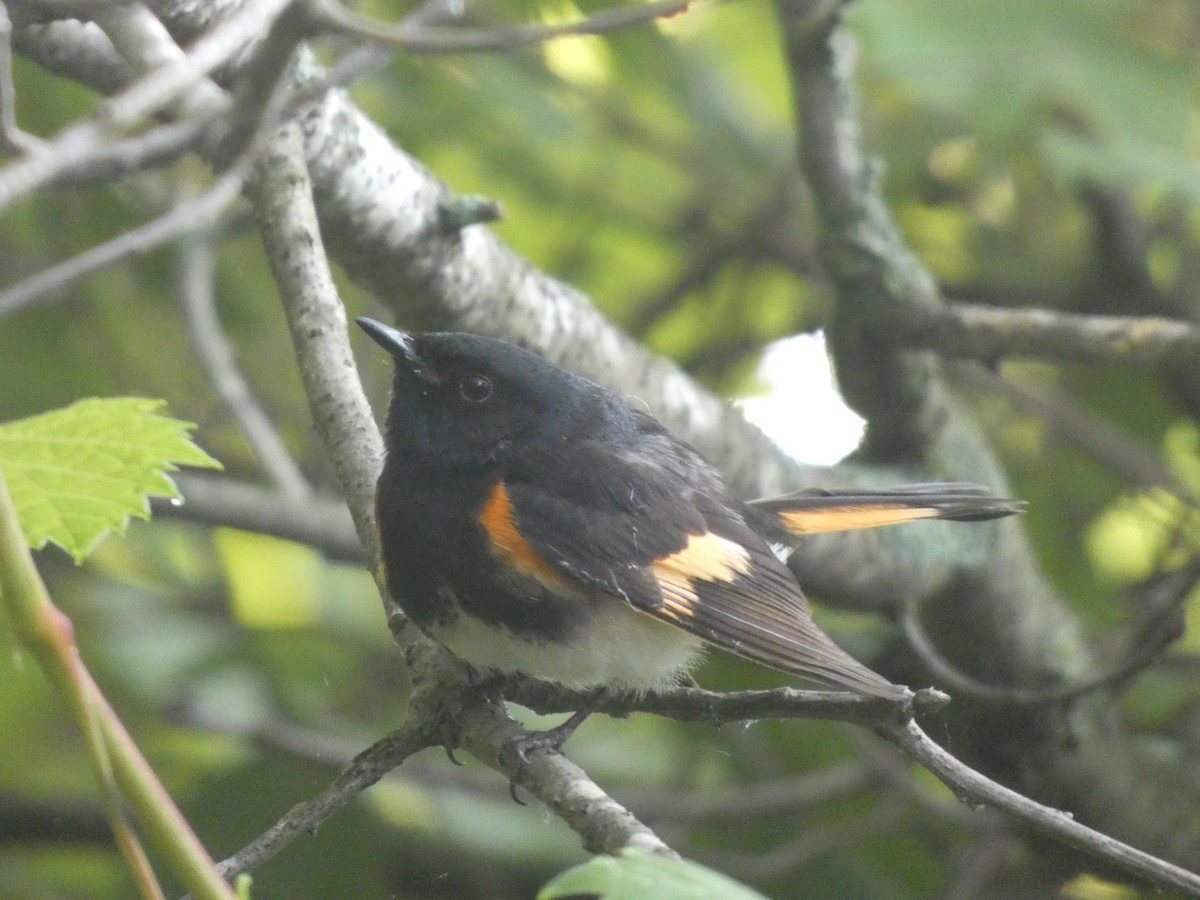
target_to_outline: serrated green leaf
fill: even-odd
[[[220,464],[190,440],[191,424],[160,415],[164,401],[138,398],[94,398],[45,414],[0,425],[0,467],[4,472],[28,543],[36,550],[53,541],[81,562],[110,530],[124,533],[130,517],[149,518],[148,497],[179,498],[178,490],[168,474],[183,465],[220,469]]]
[[[628,853],[617,857],[599,856],[556,877],[539,892],[536,900],[557,900],[561,898],[596,897],[605,900],[641,900],[651,897],[661,900],[766,900],[762,895],[726,876],[691,861],[640,853]]]

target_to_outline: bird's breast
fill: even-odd
[[[619,690],[644,691],[663,689],[672,685],[700,659],[704,647],[699,638],[637,611],[616,597],[601,596],[594,599],[584,627],[554,638],[533,633],[515,633],[462,611],[432,631],[431,636],[477,669],[508,674],[518,673],[582,690],[603,686]]]

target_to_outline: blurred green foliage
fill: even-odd
[[[496,230],[537,265],[587,291],[610,317],[726,394],[745,388],[767,341],[821,326],[831,301],[817,261],[813,214],[796,170],[791,102],[771,4],[749,0],[706,6],[657,25],[502,56],[400,57],[353,88],[355,99],[405,148],[458,191],[498,198],[509,213]],[[1198,310],[1197,6],[1188,0],[903,0],[861,0],[848,15],[859,44],[864,125],[899,223],[951,297],[1008,306],[1196,318]],[[408,682],[367,576],[299,547],[242,533],[160,520],[107,540],[81,569],[52,549],[38,560],[98,679],[214,854],[230,854],[298,801],[320,792],[349,757],[401,721]],[[750,815],[682,815],[673,802],[801,783],[861,752],[863,736],[821,722],[763,723],[717,730],[642,717],[590,721],[570,744],[570,754],[677,847],[775,897],[938,897],[969,858],[976,833],[939,786],[918,779],[915,801],[883,809],[867,778],[811,804]],[[554,874],[586,858],[573,834],[538,809],[514,807],[496,776],[425,753],[255,875],[254,897],[530,897]],[[199,370],[179,307],[179,258],[170,250],[135,259],[0,323],[0,422],[39,413],[91,395],[162,396],[173,415],[198,423],[197,439],[235,475],[260,479],[258,462]],[[1039,558],[1101,643],[1131,614],[1130,589],[1197,553],[1195,511],[1168,502],[1001,396],[974,391],[972,401],[1010,469]],[[13,652],[0,655],[0,805],[40,803],[61,826],[61,839],[0,842],[0,895],[26,899],[131,897],[132,886],[111,846],[79,830],[75,804],[97,804],[81,740],[35,668]],[[326,489],[332,483],[309,422],[271,278],[245,215],[229,219],[218,246],[219,309],[247,377],[307,474]],[[0,266],[7,284],[125,230],[209,177],[194,160],[111,188],[48,192],[10,212],[0,233]],[[1197,491],[1200,465],[1195,399],[1178,385],[1145,373],[1006,363],[1003,374],[1030,389],[1053,388]],[[48,135],[92,107],[88,92],[18,61],[17,120],[30,132]],[[1197,692],[1169,672],[1154,674],[1126,697],[1126,716],[1148,732],[1195,728]],[[778,684],[776,676],[715,655],[698,676],[713,688]],[[570,4],[479,4],[484,19],[572,14]],[[1146,271],[1129,275],[1110,235],[1117,225],[1135,230]],[[381,402],[387,375],[367,356],[367,388]],[[394,19],[410,7],[376,1],[361,10]],[[1095,880],[1076,883],[1072,897],[1106,897]],[[342,280],[354,314],[370,301]],[[1131,217],[1113,225],[1114,198]],[[1197,649],[1195,624],[1183,644]]]

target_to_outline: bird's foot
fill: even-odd
[[[549,750],[558,751],[578,728],[591,714],[595,708],[595,703],[590,703],[574,713],[565,721],[556,727],[543,731],[522,731],[512,738],[510,746],[522,764],[528,765],[531,754]]]

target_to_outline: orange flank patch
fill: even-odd
[[[747,574],[751,567],[749,552],[739,544],[710,532],[699,535],[689,535],[687,544],[678,552],[655,561],[650,567],[663,595],[663,604],[659,613],[677,622],[694,614],[694,604],[699,599],[695,586],[700,582],[731,582],[739,575]]]
[[[476,519],[489,537],[494,551],[502,561],[516,571],[550,585],[561,588],[566,585],[565,579],[530,546],[518,530],[511,499],[502,480],[491,490]]]
[[[901,504],[878,503],[877,504],[784,511],[778,512],[779,517],[789,532],[798,535],[872,528],[940,516],[937,508],[908,506]]]

